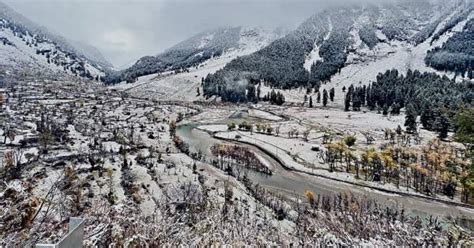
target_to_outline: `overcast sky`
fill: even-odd
[[[210,0],[1,0],[17,11],[33,21],[69,39],[85,42],[98,48],[102,53],[114,66],[119,67],[129,64],[146,55],[155,55],[169,47],[201,31],[223,26],[261,26],[267,28],[283,27],[294,28],[308,17],[332,4],[357,0]]]

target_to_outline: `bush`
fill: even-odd
[[[353,136],[349,136],[344,138],[344,143],[349,147],[353,147],[351,146],[355,145],[356,139],[357,138]]]
[[[236,128],[236,124],[233,122],[230,123],[226,126],[228,126],[228,130],[231,131],[235,129]]]

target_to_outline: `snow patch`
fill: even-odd
[[[210,34],[204,37],[200,42],[199,46],[196,48],[201,49],[207,46],[208,43],[209,45],[209,42],[213,40],[214,36],[213,32],[212,34]]]
[[[305,60],[304,67],[309,73],[311,70],[311,66],[318,61],[323,61],[323,58],[319,56],[320,47],[316,41],[313,47],[313,49],[307,56]],[[328,32],[321,43],[321,44],[327,40],[328,40],[333,30],[333,27],[332,22],[330,16],[328,16],[328,26],[329,30]]]

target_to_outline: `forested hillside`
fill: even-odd
[[[472,4],[462,1],[452,1],[440,3],[435,3],[428,1],[414,1],[394,4],[386,4],[363,6],[348,6],[344,8],[332,9],[314,15],[293,32],[283,38],[275,41],[267,47],[253,54],[235,59],[223,69],[206,77],[203,83],[203,91],[206,96],[220,96],[224,99],[245,99],[247,84],[252,82],[263,81],[269,86],[284,89],[303,87],[318,89],[320,85],[329,82],[333,76],[341,72],[342,68],[351,63],[359,63],[389,56],[395,50],[402,46],[409,50],[423,43],[428,43],[428,50],[430,44],[442,37],[459,23],[466,20],[470,16]],[[463,74],[467,73],[472,55],[468,55],[473,41],[465,42],[472,33],[469,32],[472,21],[470,21],[461,33],[456,33],[439,50],[444,52],[442,58],[447,60],[428,63],[431,59],[427,58],[427,63],[437,69],[446,69],[441,66],[458,68],[463,67]],[[450,57],[446,57],[444,51],[450,51],[453,57],[453,52],[462,53],[461,62],[462,66],[452,65]],[[414,55],[423,58],[427,50],[421,55]]]
[[[474,62],[474,19],[470,19],[466,24],[461,32],[456,33],[443,44],[442,47],[438,47],[428,52],[425,60],[428,65],[436,69],[444,71],[453,71],[458,75],[465,76],[471,79],[473,78]],[[455,23],[459,19],[454,19],[453,24]]]

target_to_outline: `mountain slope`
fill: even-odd
[[[123,82],[110,87],[125,91],[134,96],[138,97],[142,97],[159,100],[174,100],[187,101],[202,100],[202,93],[197,94],[200,90],[202,82],[202,78],[223,68],[227,64],[238,57],[247,55],[257,51],[271,43],[271,41],[281,36],[284,31],[277,30],[272,32],[264,30],[260,28],[242,28],[239,39],[236,46],[226,50],[219,56],[215,56],[202,62],[195,66],[189,67],[184,70],[179,70],[175,72],[168,71],[164,72],[156,73],[145,76],[138,77],[134,84],[129,84]]]
[[[310,87],[319,88],[322,83],[333,81],[333,77],[345,71],[344,68],[357,64],[363,67],[372,61],[383,60],[396,54],[404,54],[407,50],[409,56],[414,56],[406,66],[407,68],[428,70],[424,64],[423,60],[429,50],[443,42],[457,23],[465,22],[471,15],[465,12],[472,13],[472,3],[460,0],[443,2],[427,1],[400,2],[396,4],[387,4],[364,6],[352,6],[324,11],[311,17],[296,30],[283,38],[277,40],[267,47],[251,55],[238,58],[216,73],[207,77],[204,84],[204,93],[208,96],[216,95],[224,97],[229,94],[245,95],[235,99],[245,99],[246,83],[239,86],[234,82],[245,80],[264,80],[266,85],[281,88]]]
[[[437,47],[429,51],[425,60],[428,65],[439,70],[452,71],[459,75],[466,76],[471,79],[473,78],[474,62],[474,19],[470,19],[459,32],[457,32],[444,43],[441,47]]]
[[[90,58],[81,52],[65,39],[60,36],[54,34],[28,20],[4,4],[0,2],[0,66],[2,67],[19,69],[31,71],[51,72],[55,73],[59,72],[91,79],[98,79],[104,76],[109,64],[104,60],[101,61]]]
[[[168,71],[185,69],[196,66],[213,58],[225,57],[231,53],[236,55],[235,57],[248,54],[256,51],[262,48],[281,36],[282,31],[268,31],[257,28],[247,28],[238,27],[234,28],[221,28],[214,30],[200,33],[168,49],[164,52],[156,56],[148,56],[142,58],[129,68],[108,76],[107,82],[113,84],[125,81],[133,81],[142,76]]]

